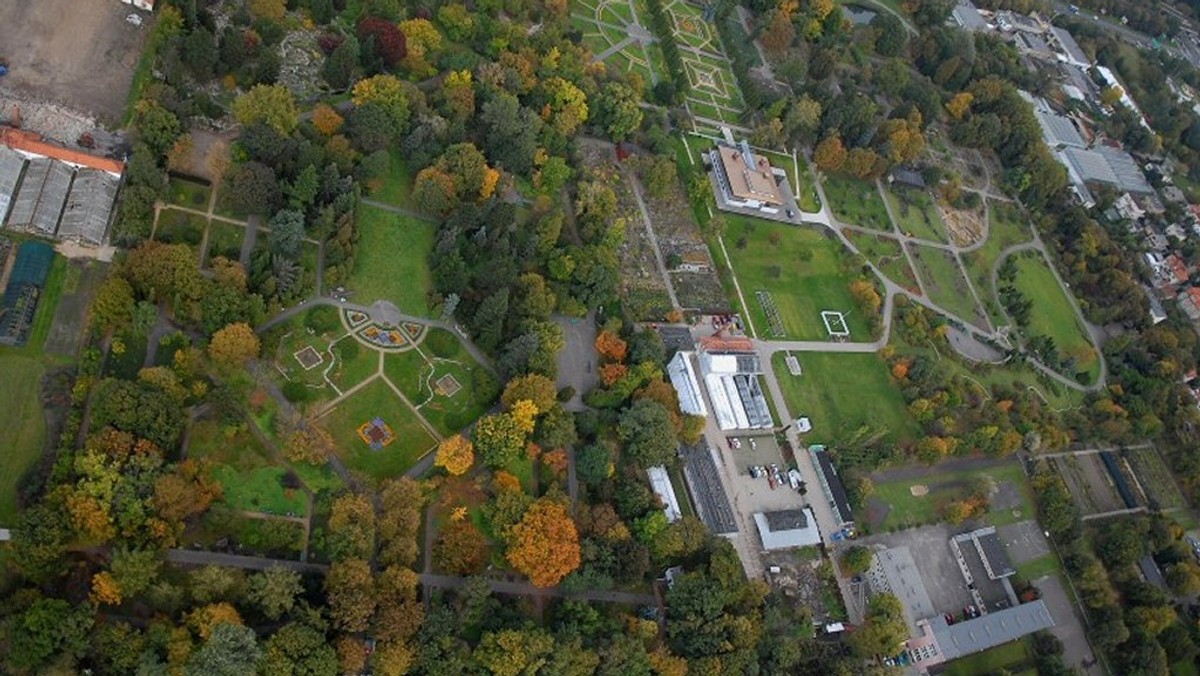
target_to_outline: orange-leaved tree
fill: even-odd
[[[512,528],[507,558],[517,571],[527,575],[534,585],[540,587],[551,587],[556,585],[568,574],[578,568],[581,563],[581,556],[577,529],[565,506],[548,498],[542,498],[533,504],[518,523]]]
[[[595,348],[600,355],[606,359],[616,362],[623,362],[627,353],[627,343],[614,333],[606,330],[600,332],[595,342]]]
[[[467,472],[474,462],[473,444],[461,435],[455,435],[440,442],[435,459],[435,465],[444,468],[453,476],[459,476]]]

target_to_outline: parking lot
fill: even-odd
[[[787,480],[787,468],[774,435],[750,434],[743,433],[724,436],[722,451],[736,472],[732,478],[732,492],[739,496],[737,502],[747,514],[759,512],[799,508],[807,503],[807,497],[792,489]],[[766,467],[768,475],[772,464],[776,465],[783,480],[782,484],[771,488],[771,480],[766,476],[755,478],[750,471],[751,467]],[[808,488],[815,488],[819,491],[819,487],[809,483]]]

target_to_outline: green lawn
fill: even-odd
[[[304,517],[307,512],[307,497],[302,490],[284,488],[282,481],[287,470],[278,466],[264,467],[249,471],[240,471],[228,465],[221,465],[214,469],[212,476],[220,482],[223,488],[223,499],[232,509],[256,512],[265,512],[278,515],[290,513]]]
[[[0,350],[0,371],[4,376],[4,387],[0,389],[0,425],[4,430],[4,451],[0,457],[0,527],[12,527],[18,513],[17,496],[20,482],[27,472],[38,464],[44,450],[46,439],[46,430],[39,398],[40,382],[45,369],[42,360],[35,356],[27,356],[5,348]]]
[[[996,261],[1001,251],[1010,246],[1028,241],[1032,238],[1030,227],[1016,206],[1009,203],[989,201],[988,233],[984,245],[977,250],[962,255],[963,263],[993,322],[997,325],[1004,323],[991,281],[991,275]]]
[[[219,256],[235,261],[239,259],[245,233],[245,228],[235,225],[215,220],[210,223],[207,246],[207,262]]]
[[[795,353],[804,375],[793,377],[786,366],[786,354],[778,353],[772,357],[772,365],[791,415],[795,417],[808,416],[814,429],[804,436],[804,442],[833,444],[867,426],[876,431],[882,431],[895,441],[911,439],[918,434],[919,428],[909,414],[900,390],[892,381],[886,363],[876,354],[812,353]]]
[[[849,293],[848,286],[858,272],[848,268],[851,259],[840,242],[813,228],[780,224],[747,217],[726,214],[728,225],[724,239],[756,332],[764,338],[771,335],[764,310],[755,293],[760,290],[769,292],[779,315],[786,339],[821,340],[828,338],[820,313],[825,309],[846,312],[852,340],[866,341],[871,339],[867,320]],[[771,244],[772,232],[778,236],[778,244]]]
[[[1033,659],[1032,638],[1023,636],[1023,638],[982,652],[949,662],[942,673],[946,676],[976,676],[983,674],[995,673],[1001,670],[1017,673],[1026,666],[1030,665]]]
[[[282,376],[281,383],[290,380],[308,385],[315,400],[331,400],[338,395],[326,380],[326,376],[339,390],[344,391],[374,375],[378,368],[378,351],[357,342],[354,337],[338,332],[310,335],[299,317],[290,322],[290,331],[282,338],[274,353],[276,372]],[[307,371],[296,358],[294,354],[311,346],[322,358],[322,362]],[[340,347],[349,344],[342,341],[354,342],[358,348],[348,348],[353,353],[348,360],[343,357],[347,350],[335,348],[333,356],[329,353],[329,346],[336,341]]]
[[[908,262],[899,240],[888,236],[847,230],[843,232],[866,258],[876,265],[885,276],[915,293],[920,293],[916,276]]]
[[[998,484],[1007,482],[1017,487],[1021,495],[1020,505],[1013,510],[991,510],[983,517],[983,521],[994,526],[1006,525],[1034,517],[1033,497],[1023,472],[1018,464],[1014,463],[977,471],[944,472],[932,467],[927,476],[902,481],[876,482],[873,498],[886,502],[890,508],[884,520],[874,528],[878,531],[931,524],[942,520],[941,510],[945,503],[965,496],[972,478],[985,475],[989,476]],[[928,490],[926,495],[914,496],[911,489],[917,485],[925,486]]]
[[[212,188],[200,183],[172,176],[169,183],[169,201],[174,204],[202,211],[206,211]]]
[[[378,479],[400,476],[435,446],[436,442],[419,422],[415,414],[399,398],[382,379],[376,379],[337,406],[322,422],[333,436],[341,458],[350,468]],[[382,418],[395,433],[395,441],[378,451],[372,449],[358,437],[357,427],[376,418]]]
[[[888,217],[886,207],[874,182],[863,181],[837,174],[825,174],[823,186],[831,208],[839,220],[845,223],[882,231],[893,232],[893,227]]]
[[[1029,325],[1025,331],[1027,336],[1042,335],[1049,336],[1054,342],[1061,357],[1075,359],[1075,368],[1066,376],[1071,377],[1076,372],[1087,372],[1089,382],[1094,382],[1099,372],[1099,359],[1077,317],[1071,302],[1041,255],[1019,256],[1016,262],[1018,271],[1015,285],[1033,304]]]
[[[910,244],[910,251],[922,280],[926,292],[932,301],[966,321],[981,327],[986,327],[982,310],[977,307],[965,276],[954,255],[946,250]]]
[[[483,414],[494,403],[499,392],[499,385],[493,376],[469,355],[454,335],[442,329],[431,329],[421,344],[421,349],[391,354],[386,357],[384,369],[386,375],[420,411],[422,416],[443,435],[451,435],[458,432]],[[432,385],[446,375],[452,376],[461,388],[450,397],[434,391]],[[444,357],[434,353],[429,347],[434,340],[453,347],[453,351],[439,350]]]
[[[358,221],[360,237],[354,271],[345,284],[353,293],[353,301],[366,305],[376,300],[385,299],[396,304],[402,311],[419,316],[429,316],[427,294],[433,287],[427,258],[433,249],[435,225],[427,222],[364,205],[359,208]]]
[[[948,243],[948,237],[932,195],[928,191],[905,189],[896,190],[885,188],[885,196],[893,213],[897,219],[897,226],[908,236],[941,243]]]
[[[411,192],[415,174],[410,169],[408,163],[397,150],[392,150],[390,157],[390,171],[383,179],[379,187],[370,194],[370,198],[377,201],[398,206],[411,207]]]
[[[1016,569],[1019,576],[1028,581],[1033,581],[1045,576],[1061,572],[1062,568],[1054,553],[1049,553],[1021,564],[1016,565]]]

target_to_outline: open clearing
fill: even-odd
[[[889,205],[897,220],[896,226],[907,236],[940,243],[948,243],[945,227],[941,221],[933,196],[927,191],[902,188],[896,189],[886,187],[884,193]]]
[[[360,235],[354,271],[346,283],[354,302],[367,305],[376,300],[389,300],[404,312],[418,316],[429,316],[427,294],[433,287],[427,258],[433,249],[435,225],[421,220],[361,204],[359,209],[358,222]]]
[[[935,466],[923,475],[897,481],[876,481],[875,490],[869,501],[870,511],[883,513],[883,519],[877,519],[881,514],[871,514],[868,519],[873,529],[880,532],[895,529],[936,523],[942,519],[942,509],[946,503],[967,496],[972,478],[986,476],[991,478],[996,488],[989,511],[981,518],[990,525],[999,526],[1030,518],[1034,514],[1033,497],[1021,468],[1016,462],[983,469],[959,471],[939,471]],[[917,486],[927,489],[914,491]]]
[[[0,3],[0,40],[10,71],[3,81],[3,87],[33,99],[53,101],[112,123],[119,123],[123,115],[142,47],[153,29],[154,18],[139,12],[145,22],[140,28],[126,22],[125,17],[134,11],[131,6],[114,1],[42,0],[37,2],[16,1]],[[74,137],[59,141],[74,142]]]
[[[820,314],[822,310],[832,310],[846,313],[852,341],[869,341],[868,322],[849,293],[848,286],[856,271],[845,269],[849,258],[840,242],[815,229],[781,224],[735,215],[726,215],[729,225],[724,237],[731,260],[756,330],[764,336],[768,336],[766,314],[754,295],[758,290],[768,291],[777,307],[786,338],[802,340],[826,340],[828,336]],[[771,244],[771,233],[778,234],[778,244]]]
[[[339,455],[350,468],[364,473],[376,479],[396,477],[402,474],[420,458],[433,448],[436,442],[419,422],[416,416],[391,389],[383,379],[377,378],[343,401],[330,413],[320,420],[334,438]],[[357,427],[380,417],[395,433],[395,441],[380,450],[373,450],[358,436]]]
[[[921,293],[916,276],[905,255],[900,242],[894,237],[886,235],[869,233],[847,229],[843,232],[847,237],[869,261],[875,264],[882,273],[894,282],[917,294]]]
[[[987,329],[987,322],[983,312],[976,304],[964,274],[956,258],[951,252],[941,249],[919,245],[913,245],[910,241],[910,252],[917,267],[927,294],[934,303],[948,310],[964,320],[981,328]]]
[[[900,441],[915,437],[919,431],[916,423],[909,414],[900,390],[891,380],[887,365],[878,354],[795,353],[803,372],[802,376],[792,376],[787,367],[785,353],[776,353],[771,361],[790,413],[795,417],[808,416],[814,428],[802,437],[805,443],[835,443],[857,431],[865,425],[876,431],[886,432],[893,441]]]
[[[443,329],[431,329],[417,349],[387,355],[383,372],[418,409],[423,417],[443,435],[455,434],[482,415],[494,402],[499,392],[499,385],[493,376],[473,359],[454,335]],[[447,375],[452,376],[461,388],[451,394],[437,388],[437,382]]]
[[[1016,259],[1017,270],[1016,287],[1033,303],[1029,325],[1026,330],[1027,336],[1045,335],[1053,339],[1061,358],[1074,360],[1074,369],[1066,369],[1068,378],[1078,372],[1087,372],[1089,382],[1094,382],[1099,372],[1099,360],[1093,347],[1078,319],[1073,305],[1046,262],[1041,255],[1022,256]]]
[[[837,218],[844,223],[870,229],[888,232],[893,232],[893,227],[887,213],[887,209],[874,182],[863,181],[850,177],[832,173],[823,175],[823,186],[831,208]]]

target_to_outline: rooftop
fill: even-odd
[[[968,0],[959,0],[952,12],[952,17],[956,24],[967,30],[974,31],[982,31],[988,29],[988,25],[976,7]]]
[[[942,616],[935,616],[930,620],[939,648],[947,660],[951,660],[986,650],[1009,642],[1031,633],[1054,626],[1054,622],[1044,602],[1039,600],[988,613],[977,618],[949,625]]]
[[[768,159],[756,155],[751,152],[747,144],[743,143],[741,147],[733,147],[726,144],[718,144],[717,148],[728,180],[730,189],[734,196],[741,199],[752,200],[778,205],[784,202]]]
[[[1084,52],[1068,31],[1062,28],[1051,26],[1050,31],[1070,61],[1079,64],[1086,64],[1092,62]]]
[[[41,135],[34,132],[7,127],[0,128],[0,144],[25,153],[57,160],[79,167],[95,169],[119,175],[124,172],[125,164],[118,160],[101,157],[47,142]]]
[[[821,537],[809,508],[805,508],[753,514],[765,551],[815,545],[821,543]]]

